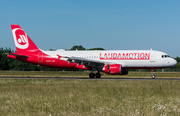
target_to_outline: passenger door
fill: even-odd
[[[155,52],[151,52],[150,55],[150,62],[156,62],[156,53]]]

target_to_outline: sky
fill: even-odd
[[[10,25],[13,24],[19,24],[40,49],[46,50],[51,49],[69,49],[75,45],[81,45],[87,49],[97,47],[101,47],[107,50],[148,50],[151,48],[154,50],[162,51],[169,54],[170,56],[175,57],[180,56],[180,0],[175,0],[171,1],[165,0],[99,0],[34,0],[27,1],[23,0],[2,0],[0,3],[0,47],[7,48],[5,47],[15,50],[14,42]]]

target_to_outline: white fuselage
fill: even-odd
[[[130,69],[133,68],[139,68],[143,69],[150,68],[165,68],[170,67],[176,65],[177,61],[172,58],[171,58],[165,53],[160,51],[150,50],[113,50],[89,51],[65,51],[61,50],[63,51],[42,51],[52,57],[57,58],[58,58],[57,55],[64,56],[72,57],[77,57],[91,60],[104,62],[104,64],[121,64],[125,69],[125,67]],[[61,58],[61,60],[63,60],[67,61],[69,59],[65,58]]]

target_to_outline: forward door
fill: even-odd
[[[150,55],[150,62],[156,62],[156,53],[155,52],[151,52]]]

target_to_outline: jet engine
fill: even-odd
[[[107,74],[118,75],[127,75],[128,74],[128,70],[127,69],[123,69],[121,65],[119,64],[107,64],[109,65],[105,65],[102,70]]]

